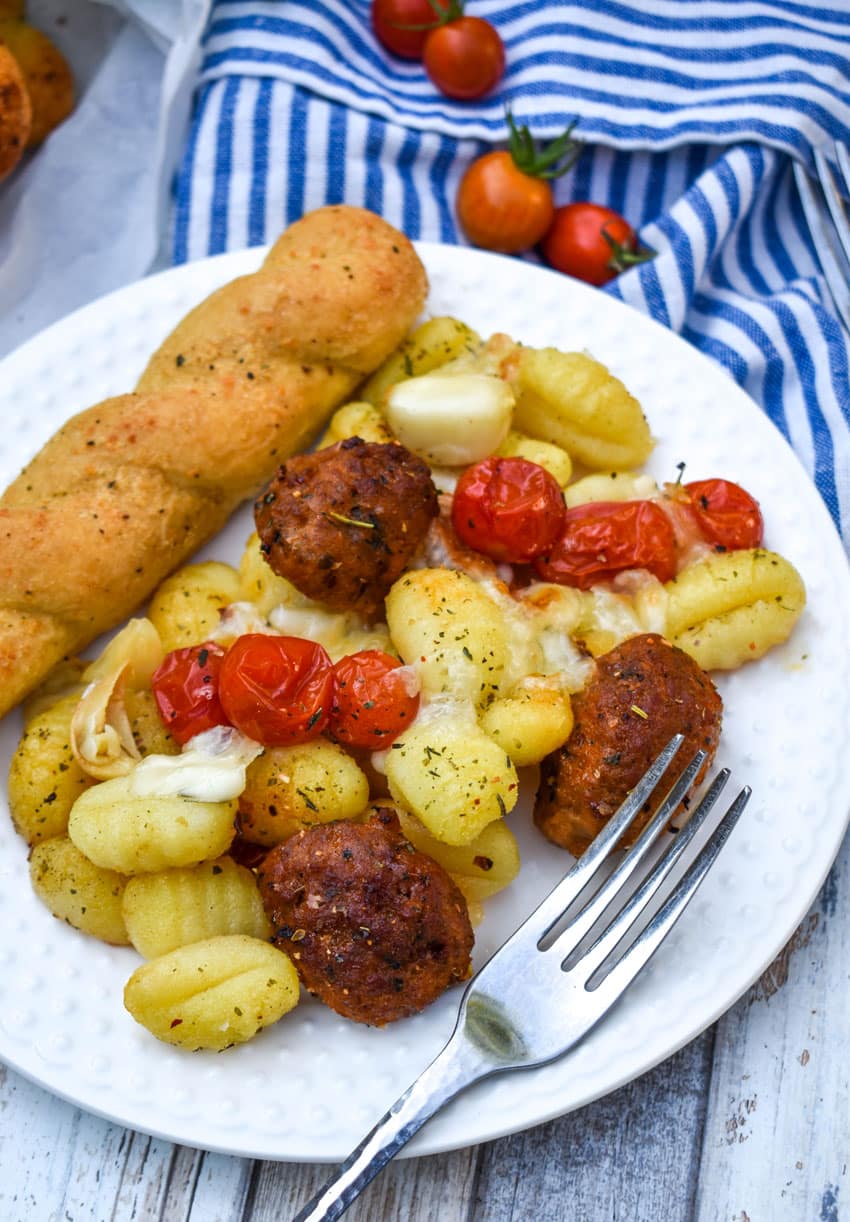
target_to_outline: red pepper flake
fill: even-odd
[[[171,1021],[170,1026],[171,1029],[175,1028],[183,1023],[183,1018],[176,1018]]]

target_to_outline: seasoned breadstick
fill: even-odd
[[[427,290],[426,272],[408,240],[376,215],[341,205],[319,209],[294,224],[276,243],[259,271],[222,287],[189,313],[153,356],[135,392],[105,401],[73,417],[47,443],[0,499],[0,716],[11,708],[66,654],[77,651],[131,613],[171,571],[221,528],[236,507],[263,487],[281,461],[311,440],[334,409],[401,341],[421,309]]]

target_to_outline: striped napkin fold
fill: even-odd
[[[603,290],[648,314],[718,361],[769,415],[809,470],[846,541],[850,536],[850,392],[847,342],[818,269],[791,172],[792,158],[811,164],[811,147],[850,137],[850,9],[844,0],[817,7],[791,0],[588,0],[581,2],[469,0],[469,12],[490,19],[505,40],[508,67],[502,85],[484,100],[459,104],[439,95],[419,65],[384,52],[370,31],[369,0],[214,0],[207,29],[191,129],[176,183],[173,244],[175,263],[267,242],[304,211],[341,200],[374,209],[413,238],[465,244],[453,208],[460,177],[476,155],[507,142],[506,107],[541,140],[555,136],[573,119],[586,146],[575,167],[554,185],[557,204],[585,198],[623,212],[658,256],[620,276]]]

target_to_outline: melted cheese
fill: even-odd
[[[306,638],[317,642],[323,646],[334,661],[347,654],[368,649],[377,649],[387,652],[393,652],[387,628],[382,622],[369,627],[354,613],[332,613],[316,605],[302,607],[281,605],[272,610],[269,615],[269,623],[275,631],[284,635]]]
[[[224,802],[238,797],[245,788],[247,766],[263,752],[262,746],[231,727],[219,726],[196,735],[185,745],[181,754],[176,756],[150,754],[136,766],[130,777],[130,791],[139,796],[152,797],[181,796],[202,802]]]

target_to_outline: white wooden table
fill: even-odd
[[[398,1161],[373,1183],[348,1213],[353,1222],[527,1222],[841,1222],[850,1215],[850,846],[848,838],[814,906],[782,954],[732,1010],[688,1046],[637,1081],[579,1111],[529,1131],[450,1154]],[[286,1222],[326,1179],[327,1166],[263,1162],[198,1151],[134,1133],[76,1109],[0,1066],[0,1222]]]

